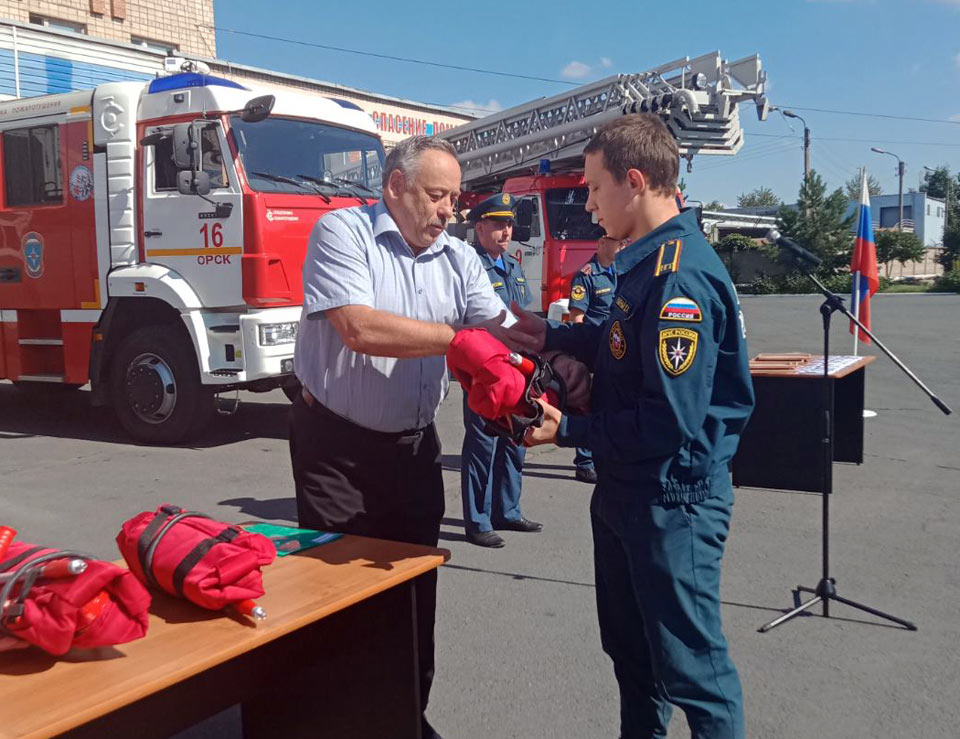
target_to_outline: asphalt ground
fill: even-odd
[[[815,494],[748,488],[738,488],[722,590],[725,629],[743,681],[749,737],[960,737],[960,392],[960,295],[881,295],[873,300],[873,323],[881,338],[958,413],[945,418],[892,362],[881,356],[867,368],[867,406],[879,415],[867,420],[864,465],[836,464],[831,514],[831,563],[839,594],[916,622],[920,630],[912,633],[844,605],[833,604],[829,621],[815,612],[761,635],[757,627],[792,606],[795,585],[815,585],[821,573],[821,501]],[[588,739],[618,736],[618,696],[610,662],[601,651],[594,607],[594,580],[588,512],[589,487],[572,479],[572,451],[543,446],[528,453],[522,502],[524,515],[544,523],[543,533],[503,533],[508,546],[494,551],[471,546],[463,537],[459,484],[459,449],[462,438],[459,389],[453,389],[438,418],[443,441],[447,511],[440,537],[453,556],[440,575],[437,674],[428,715],[443,736],[458,738],[516,737]],[[118,555],[113,541],[122,520],[168,500],[229,520],[294,521],[295,509],[286,439],[287,403],[281,393],[246,394],[236,416],[218,418],[203,442],[189,447],[153,448],[128,443],[109,411],[88,408],[85,391],[37,396],[0,382],[0,522],[16,526],[24,540],[75,547],[112,559]],[[751,351],[821,351],[819,299],[810,296],[743,298]],[[239,736],[238,711],[230,710],[182,734],[183,738]],[[834,350],[850,354],[853,342],[843,320],[834,321]],[[675,712],[670,737],[690,736],[681,713]]]

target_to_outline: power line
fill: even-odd
[[[218,26],[200,24],[204,27],[218,32],[227,33],[266,40],[338,52],[440,68],[511,78],[545,82],[575,87],[584,83],[544,77],[450,64],[329,45],[277,36],[250,32]],[[812,112],[920,122],[960,125],[960,120],[936,119],[857,111],[847,111],[781,104],[776,107]],[[465,107],[463,106],[446,106],[450,107]]]
[[[581,83],[529,75],[455,65],[411,58],[328,45],[269,35],[249,32],[216,26],[204,26],[219,32],[228,33],[249,37],[345,53],[441,68],[505,77],[546,82],[578,87]]]
[[[880,143],[891,144],[948,147],[960,147],[960,143],[932,142],[912,141],[856,138],[842,137],[827,137],[812,135],[811,139],[815,141],[824,141],[847,142],[878,144]],[[759,137],[802,140],[802,135],[784,135],[770,134],[755,132],[750,132],[745,135],[751,137],[755,136]]]
[[[876,113],[870,113],[859,111],[851,111],[824,109],[789,105],[785,104],[778,104],[778,108],[833,114],[866,117],[934,123],[942,123],[956,125],[960,125],[960,120],[936,119]]]

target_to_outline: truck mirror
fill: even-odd
[[[528,225],[524,226],[515,223],[512,234],[512,241],[523,243],[529,241],[531,234],[531,227]]]
[[[178,173],[177,182],[177,189],[180,194],[189,195],[196,195],[205,196],[211,191],[209,174],[203,171],[185,170]]]
[[[181,171],[199,169],[200,157],[200,137],[193,124],[183,123],[174,125],[172,137],[173,159],[176,168]]]
[[[275,96],[271,95],[264,95],[252,99],[247,102],[241,114],[241,120],[248,123],[255,123],[266,119],[270,114],[275,103]]]
[[[517,204],[516,211],[516,226],[529,229],[532,224],[533,220],[534,211],[536,204],[534,200],[529,198],[519,200]],[[527,238],[530,237],[528,232]]]

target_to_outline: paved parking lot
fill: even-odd
[[[867,406],[879,414],[866,422],[866,461],[862,466],[836,465],[832,514],[832,568],[842,594],[917,622],[919,632],[908,632],[838,604],[831,609],[835,618],[803,617],[764,635],[756,627],[790,606],[796,584],[815,585],[820,573],[820,499],[814,494],[739,488],[724,574],[724,620],[744,685],[750,737],[956,737],[960,723],[960,499],[960,416],[944,417],[887,359],[881,357],[867,369]],[[447,509],[441,544],[452,551],[451,563],[441,571],[437,635],[439,666],[429,714],[441,734],[455,738],[518,737],[588,739],[617,736],[618,703],[612,669],[600,649],[593,604],[594,591],[588,515],[590,488],[572,479],[572,451],[540,447],[530,452],[524,475],[523,513],[545,524],[542,534],[504,533],[508,545],[499,551],[476,548],[463,539],[459,496],[460,396],[455,387],[438,420],[445,446]],[[191,447],[149,448],[127,442],[109,411],[89,409],[84,391],[45,396],[22,393],[0,382],[0,522],[16,526],[25,540],[74,546],[110,558],[118,556],[113,541],[121,521],[166,499],[230,520],[294,521],[295,512],[286,439],[286,401],[281,393],[246,395],[236,416],[219,418],[203,442]],[[903,360],[960,413],[960,295],[884,295],[874,300],[874,327]],[[820,351],[818,300],[813,297],[744,297],[751,351]],[[184,736],[238,736],[237,712],[232,710],[188,732]],[[852,337],[838,320],[833,333],[837,351],[851,353]],[[682,716],[675,715],[670,736],[688,736]]]

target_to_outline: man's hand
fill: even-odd
[[[571,356],[557,351],[543,353],[543,358],[550,363],[553,369],[563,380],[567,390],[566,403],[566,409],[572,413],[584,414],[589,412],[591,387],[590,382],[590,371],[586,365],[578,361]]]
[[[524,446],[529,447],[551,443],[555,443],[556,436],[562,415],[559,409],[556,408],[540,398],[535,399],[543,408],[544,413],[542,425],[538,427],[534,426],[530,426],[527,431],[524,438]]]
[[[546,321],[535,314],[522,309],[514,300],[511,305],[511,311],[517,320],[511,327],[502,329],[503,335],[494,334],[512,350],[534,354],[542,351],[546,336]]]
[[[497,316],[475,324],[463,325],[457,327],[458,329],[475,328],[485,329],[496,338],[505,343],[504,336],[504,332],[508,330],[502,325],[506,318],[506,310],[500,312]]]

